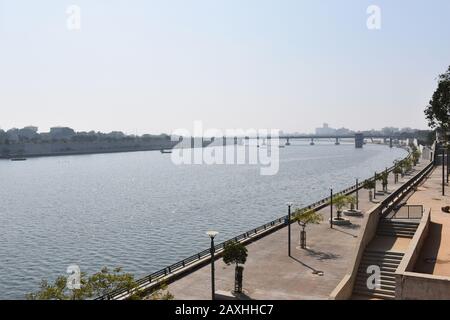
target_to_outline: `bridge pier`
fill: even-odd
[[[336,137],[335,145],[340,145],[339,139],[340,138]]]
[[[222,139],[223,139],[223,146],[224,148],[227,144],[226,138],[224,135]]]
[[[393,148],[393,140],[391,136],[389,139],[389,147],[392,148]]]
[[[311,138],[310,146],[311,144],[311,146],[315,145],[314,140],[314,138]]]
[[[286,145],[287,146],[291,145],[288,137],[286,140],[285,146]]]
[[[234,145],[237,145],[238,143],[238,138],[236,137],[234,137]]]
[[[363,148],[364,140],[364,135],[361,133],[356,133],[355,136],[355,148]]]

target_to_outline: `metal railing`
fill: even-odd
[[[211,256],[210,247],[183,260],[177,262],[171,265],[153,273],[137,280],[136,281],[137,289],[149,286],[157,282],[167,276],[197,262],[206,257]],[[288,215],[283,216],[258,227],[243,233],[233,238],[220,243],[215,246],[215,252],[220,253],[226,244],[232,241],[241,241],[252,238],[256,235],[282,225],[287,225]],[[366,181],[374,181],[376,177],[371,177],[336,193],[332,196],[345,195],[353,193],[357,190],[362,189]],[[129,289],[124,288],[122,289],[117,289],[95,299],[97,300],[109,300],[124,296],[130,293]],[[311,209],[320,210],[329,205],[330,197],[326,197],[309,205],[302,208],[303,209]],[[386,169],[388,172],[392,172],[396,166],[394,165]],[[405,159],[412,157],[409,153]]]
[[[386,219],[390,214],[392,210],[396,208],[396,207],[406,194],[407,194],[416,188],[428,175],[432,170],[434,166],[434,162],[430,162],[429,164],[416,175],[399,188],[392,193],[386,198],[381,202],[380,206],[381,208],[380,213],[381,217]]]
[[[400,205],[393,208],[384,218],[385,219],[421,219],[423,216],[423,205],[407,205],[403,204],[405,205]]]

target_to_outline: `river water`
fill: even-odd
[[[23,299],[26,293],[36,290],[42,279],[52,280],[58,275],[64,275],[68,266],[78,264],[83,272],[96,272],[103,266],[115,267],[120,266],[139,277],[153,272],[207,248],[210,240],[204,233],[210,229],[220,231],[216,241],[221,242],[286,214],[286,202],[291,201],[298,205],[306,205],[328,196],[330,187],[340,190],[354,183],[356,177],[363,179],[392,165],[393,161],[407,155],[405,150],[378,145],[365,145],[363,149],[355,149],[352,143],[335,146],[332,142],[323,142],[310,147],[307,143],[294,142],[291,146],[280,149],[280,166],[278,174],[271,176],[261,176],[259,167],[252,165],[175,165],[171,160],[171,155],[158,152],[142,152],[35,158],[20,163],[0,159],[0,299]]]

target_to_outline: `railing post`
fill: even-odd
[[[330,228],[333,228],[333,189],[330,189]]]
[[[446,150],[442,149],[442,196],[446,195],[445,194],[445,164],[444,160],[445,156],[445,151]]]

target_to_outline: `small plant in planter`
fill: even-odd
[[[384,172],[380,174],[381,178],[382,185],[383,191],[383,192],[387,193],[388,181],[389,174],[387,170],[385,171]]]
[[[366,180],[363,185],[363,188],[369,191],[369,201],[372,202],[373,200],[373,194],[372,190],[373,190],[375,186],[375,182],[372,180]]]
[[[417,165],[421,156],[421,152],[417,149],[415,149],[412,154],[413,162],[415,167]]]
[[[339,219],[341,219],[342,213],[342,208],[343,210],[345,206],[353,202],[354,197],[343,195],[339,195],[335,197],[333,197],[333,204],[336,209],[337,217]]]
[[[245,264],[248,255],[246,247],[242,243],[234,241],[232,241],[225,244],[224,248],[223,259],[224,263],[228,265],[235,264],[235,289],[234,291],[238,293],[242,293],[242,283],[243,271],[244,267],[239,264]]]
[[[342,218],[343,208],[352,202],[354,198],[353,197],[341,194],[342,195],[337,195],[333,197],[332,204],[336,209],[337,215],[337,217],[333,218],[333,223],[340,224],[350,224],[350,222],[348,219]]]
[[[397,183],[399,181],[398,176],[399,178],[399,174],[403,174],[403,171],[400,165],[398,165],[394,168],[393,172],[395,176],[394,178],[394,182]]]
[[[412,168],[413,163],[412,159],[405,159],[404,162],[404,166],[405,172],[409,172]]]
[[[293,220],[297,222],[302,228],[300,232],[300,247],[304,249],[306,248],[306,234],[305,227],[309,224],[319,224],[323,219],[321,215],[317,213],[314,209],[298,209],[294,211],[293,216]]]

